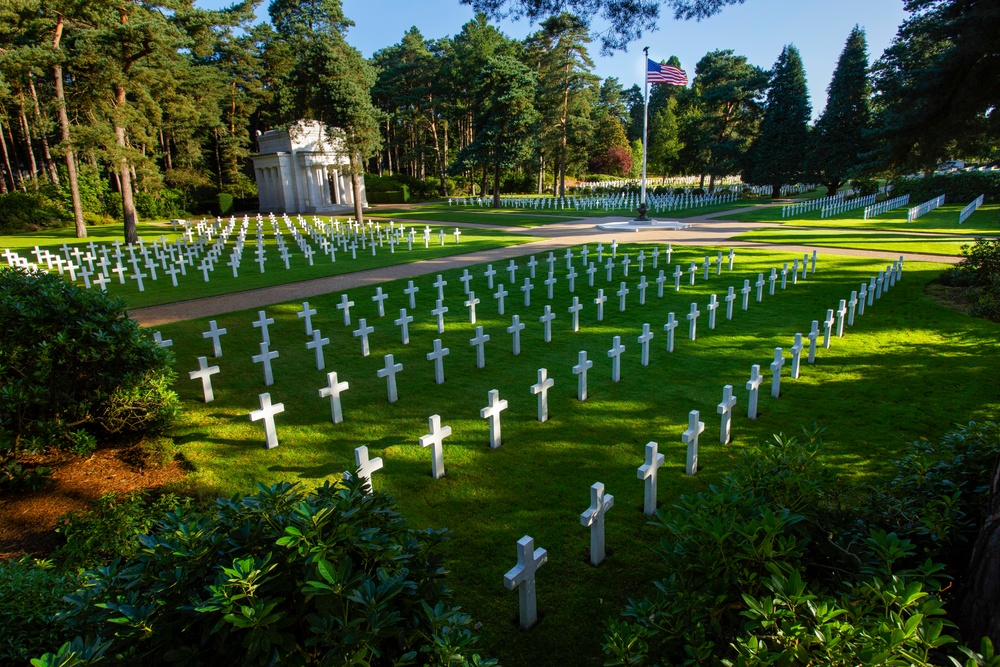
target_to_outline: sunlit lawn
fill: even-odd
[[[809,229],[798,229],[785,226],[780,228],[760,229],[736,236],[733,240],[780,244],[795,244],[811,246],[875,250],[904,253],[918,253],[944,255],[960,255],[962,247],[970,244],[972,239],[963,237],[923,234],[916,235],[890,234],[878,232],[839,232],[831,230]]]
[[[578,333],[571,330],[565,260],[557,253],[555,297],[547,300],[543,256],[528,308],[500,264],[494,266],[507,290],[506,315],[500,317],[480,265],[472,270],[478,322],[489,335],[485,369],[477,369],[460,270],[445,272],[446,331],[436,334],[434,275],[420,277],[408,346],[392,321],[407,304],[402,281],[381,285],[390,296],[381,319],[369,289],[350,290],[352,326],[343,324],[339,292],[309,300],[318,312],[311,320],[329,340],[324,371],[316,370],[297,303],[270,307],[275,385],[265,388],[261,366],[249,358],[260,351],[256,309],[215,317],[229,332],[222,340],[224,357],[213,360],[206,319],[162,326],[163,337],[172,338],[185,414],[175,433],[176,446],[195,467],[188,483],[205,495],[250,492],[257,481],[297,480],[309,486],[336,479],[353,464],[353,448],[364,444],[386,464],[374,477],[375,488],[394,495],[413,527],[448,527],[454,532],[446,553],[458,603],[481,622],[482,651],[510,665],[600,665],[603,661],[599,647],[604,621],[618,614],[627,598],[644,595],[652,580],[667,575],[648,550],[660,537],[641,512],[643,485],[636,475],[647,441],[658,441],[667,461],[659,479],[661,504],[719,481],[746,445],[815,422],[827,428],[825,459],[849,485],[866,484],[885,472],[887,460],[905,453],[908,441],[945,432],[954,422],[995,417],[1000,400],[998,326],[942,307],[923,295],[924,286],[943,270],[939,264],[908,264],[900,281],[824,351],[792,381],[784,368],[781,398],[771,399],[769,364],[778,345],[788,359],[794,333],[805,331],[886,264],[870,260],[821,255],[817,274],[763,299],[743,312],[737,299],[733,321],[726,320],[723,300],[714,332],[708,328],[707,300],[781,266],[791,255],[761,250],[737,250],[735,268],[689,287],[686,272],[678,294],[670,277],[660,300],[650,259],[646,259],[646,305],[639,306],[637,246],[621,246],[633,261],[627,280],[618,267],[610,284],[602,267],[591,289],[577,256],[576,294],[583,305]],[[541,625],[526,634],[516,630],[517,593],[503,588],[502,575],[515,564],[515,541],[528,533],[550,556],[537,578]],[[599,480],[617,500],[607,519],[608,561],[597,569],[586,563],[589,536],[578,517],[589,505],[589,486]],[[445,478],[430,477],[430,452],[416,444],[434,413],[454,429],[444,446]],[[280,447],[266,451],[262,425],[247,418],[265,390],[286,409],[276,417]],[[704,423],[698,476],[684,475],[685,448],[680,439],[691,410],[698,410]],[[487,422],[478,416],[492,388],[511,404],[502,416],[503,446],[489,450]],[[351,385],[343,397],[344,423],[331,424],[329,400],[317,396],[330,370]],[[724,384],[733,384],[737,398],[731,444],[720,445],[717,408]],[[200,383],[187,377],[201,355],[222,368],[214,378],[216,402],[203,404]],[[542,366],[556,382],[549,395],[550,421],[538,423],[536,397],[529,390]],[[389,352],[405,367],[398,377],[400,401],[388,404],[385,381],[375,375]],[[748,421],[746,384],[752,363],[763,367],[759,418]],[[571,370],[581,349],[592,359],[587,402],[577,401],[577,378]],[[445,384],[434,384],[434,364],[425,358],[437,337],[452,351],[445,359]],[[617,334],[625,346],[620,383],[612,383],[609,351]],[[716,251],[686,248],[676,251],[666,274]],[[359,339],[351,334],[362,316],[373,326],[370,357],[361,357]],[[637,339],[643,323],[651,324],[650,366],[642,367]],[[526,324],[518,357],[513,355],[508,327],[514,313]],[[679,319],[674,353],[667,353],[664,325],[671,310]],[[551,343],[543,343],[539,317],[548,303],[555,314]],[[686,315],[693,300],[698,303],[697,341],[689,341]],[[596,321],[596,288],[606,289],[605,320]],[[627,309],[620,314],[616,292],[622,279],[628,283]],[[520,287],[528,270],[522,257],[516,281]]]
[[[255,222],[249,227],[248,238],[236,277],[228,264],[235,241],[235,231],[206,283],[204,273],[196,267],[186,266],[186,275],[176,274],[178,285],[174,286],[169,275],[165,274],[161,263],[157,263],[157,280],[152,280],[148,269],[144,269],[143,291],[139,291],[137,281],[131,278],[132,266],[125,255],[124,285],[113,272],[106,287],[109,294],[123,297],[131,309],[249,290],[353,272],[531,242],[539,239],[511,234],[497,230],[463,229],[456,244],[454,228],[431,225],[431,239],[426,249],[422,238],[425,225],[413,226],[417,234],[411,251],[405,241],[392,251],[387,243],[378,248],[374,257],[369,249],[356,248],[356,259],[339,249],[333,262],[316,243],[311,243],[314,252],[312,267],[289,233],[283,235],[290,257],[287,269],[280,256],[269,224],[265,225],[266,262],[262,273],[255,257]],[[46,231],[12,236],[0,236],[0,248],[16,248],[22,256],[34,263],[35,257],[30,250],[37,245],[54,252],[65,243],[85,249],[89,242],[110,245],[114,240],[122,238],[121,227],[115,227],[116,234],[111,234],[111,228],[99,227],[82,242],[74,238],[71,230]],[[164,235],[168,241],[178,238],[170,228],[146,223],[139,226],[139,234],[148,244]],[[446,232],[443,245],[438,233],[442,228]],[[84,285],[83,279],[77,275],[77,284]]]

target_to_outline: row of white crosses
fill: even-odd
[[[37,262],[31,262],[8,248],[1,255],[9,265],[36,268],[42,266],[68,276],[70,281],[82,279],[87,289],[98,288],[105,292],[115,273],[121,286],[126,284],[126,275],[135,282],[139,292],[145,292],[147,280],[157,281],[163,276],[169,276],[173,287],[178,287],[178,275],[188,276],[187,267],[200,272],[204,282],[208,282],[226,252],[230,252],[228,263],[234,278],[238,276],[251,219],[245,216],[236,234],[236,219],[231,217],[227,224],[220,219],[214,222],[185,223],[185,233],[172,243],[162,237],[148,245],[145,239],[140,238],[137,246],[126,245],[117,240],[110,247],[92,242],[75,247],[63,244],[60,255],[36,246],[33,250]],[[384,229],[381,222],[368,222],[364,227],[349,220],[342,225],[337,219],[328,224],[315,217],[311,223],[300,216],[294,221],[286,215],[279,222],[272,213],[269,221],[280,258],[286,270],[291,268],[289,246],[285,243],[281,227],[285,227],[311,267],[317,252],[310,243],[310,238],[335,263],[338,248],[356,260],[359,240],[362,250],[369,246],[372,256],[387,242],[392,253],[404,242],[411,251],[417,232],[411,227],[407,233],[402,224],[391,222]],[[264,274],[267,260],[263,219],[258,215],[256,222],[254,261]],[[444,245],[446,236],[453,236],[455,244],[459,243],[462,231],[456,226],[450,234],[438,228],[439,245]],[[431,228],[425,225],[423,236],[425,248],[430,246]],[[133,267],[129,274],[128,263]]]
[[[547,562],[548,555],[545,549],[534,549],[534,539],[527,535],[517,541],[517,565],[504,575],[504,584],[508,589],[519,588],[520,627],[527,630],[537,622],[535,575],[538,568]],[[860,291],[852,291],[850,300],[841,299],[837,312],[837,336],[842,337],[845,314],[847,326],[853,326],[855,307],[860,306],[859,314],[863,314],[866,301],[869,306],[901,278],[903,262],[901,258],[867,283],[862,282]],[[591,505],[581,515],[582,525],[591,527],[591,563],[598,566],[605,558],[605,514],[614,505],[614,497],[605,493],[604,485],[599,482],[591,486]],[[648,515],[655,514],[657,503],[657,481],[659,468],[663,466],[666,457],[658,451],[657,442],[649,442],[646,446],[645,462],[637,470],[638,478],[645,482],[643,512]],[[691,476],[697,472],[699,435],[704,432],[705,424],[700,419],[699,410],[689,412],[688,428],[682,433],[681,439],[687,446],[686,473]],[[722,402],[716,408],[721,417],[720,440],[723,444],[729,442],[732,412],[737,402],[732,385],[724,385]],[[748,417],[755,419],[757,415],[757,391],[762,380],[759,365],[753,365],[751,381],[747,383],[747,389],[751,391]],[[784,364],[782,348],[775,348],[775,359],[771,366],[773,374],[771,396],[779,397],[781,369]],[[793,378],[799,378],[799,357],[802,347],[802,334],[798,333],[793,351]],[[830,309],[827,314],[824,347],[829,348],[832,323],[834,310]],[[816,335],[812,332],[809,362],[814,362]],[[580,352],[580,366],[586,361],[585,352]],[[582,379],[580,392],[585,393],[585,380]],[[818,321],[813,321],[813,332],[817,330]],[[540,383],[543,375],[541,370],[539,376]]]

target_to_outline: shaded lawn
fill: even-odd
[[[500,265],[498,278],[510,292],[503,317],[479,267],[473,270],[478,322],[490,336],[484,369],[477,369],[460,270],[445,272],[446,333],[439,335],[430,312],[435,296],[434,275],[413,279],[420,290],[407,346],[392,321],[406,304],[403,281],[387,284],[386,318],[378,317],[370,288],[352,290],[352,326],[344,326],[337,293],[311,299],[314,325],[330,338],[324,371],[316,371],[297,303],[271,307],[275,385],[264,387],[261,368],[249,359],[260,350],[255,309],[214,318],[231,332],[223,338],[224,357],[212,360],[206,319],[167,325],[160,330],[172,340],[185,414],[175,431],[176,446],[195,467],[189,483],[205,495],[251,492],[255,482],[299,481],[310,486],[336,479],[353,464],[352,450],[363,443],[386,464],[374,477],[374,488],[393,494],[413,527],[449,527],[454,533],[445,550],[457,603],[482,623],[480,652],[512,665],[601,665],[600,640],[606,619],[617,616],[627,599],[649,593],[651,580],[669,575],[648,550],[661,536],[641,512],[643,483],[635,477],[647,441],[657,441],[667,460],[658,485],[661,505],[721,480],[747,444],[815,422],[827,428],[825,461],[850,485],[865,485],[887,472],[886,462],[905,453],[909,441],[942,433],[959,421],[994,418],[1000,403],[998,325],[953,312],[924,296],[924,286],[941,272],[942,265],[909,263],[901,280],[810,365],[803,362],[802,378],[792,381],[785,366],[780,399],[771,399],[769,365],[776,345],[788,352],[795,332],[803,332],[885,264],[858,258],[821,256],[817,273],[757,303],[752,294],[748,313],[737,302],[733,321],[726,321],[723,301],[715,331],[708,330],[707,299],[792,259],[791,255],[761,250],[738,250],[735,268],[689,287],[686,273],[679,294],[669,279],[662,300],[651,285],[644,306],[638,304],[636,246],[622,245],[634,262],[627,280],[618,267],[610,284],[602,268],[592,289],[581,272],[575,290],[583,305],[579,332],[571,331],[565,261],[557,258],[554,300],[546,299],[541,264],[528,308]],[[550,558],[537,577],[541,624],[529,634],[516,631],[517,593],[503,588],[502,575],[515,564],[515,541],[528,533]],[[587,532],[578,521],[589,502],[589,486],[599,480],[617,500],[607,519],[608,561],[597,569],[586,563]],[[416,444],[434,413],[455,430],[444,446],[445,479],[430,478],[430,453]],[[276,418],[280,447],[266,452],[262,426],[247,419],[264,390],[286,409]],[[699,410],[704,423],[698,476],[684,475],[685,448],[680,439],[691,410]],[[511,405],[502,415],[503,446],[490,451],[487,424],[478,414],[494,387]],[[329,370],[351,384],[343,399],[345,422],[331,424],[329,400],[318,398]],[[718,405],[724,384],[733,384],[737,398],[731,444],[719,444]],[[216,402],[202,404],[200,382],[186,378],[202,354],[222,369],[214,378]],[[536,422],[536,398],[529,390],[542,366],[554,380],[548,423]],[[389,352],[405,367],[398,378],[400,401],[388,404],[385,381],[375,375]],[[758,420],[745,418],[750,365],[760,363],[764,375]],[[587,402],[576,400],[577,378],[571,371],[581,349],[593,360]],[[437,337],[449,348],[443,385],[434,384],[433,363],[425,358]],[[611,383],[608,351],[616,334],[626,346],[620,383]],[[520,355],[514,357],[506,328],[516,312],[526,325]],[[370,356],[362,357],[354,331],[361,316],[374,326]],[[651,365],[642,367],[637,338],[645,321],[652,326]],[[670,310],[680,319],[674,354],[666,353],[663,326]],[[685,267],[714,251],[682,247],[671,262]],[[548,302],[556,314],[550,343],[543,342],[539,317]],[[686,314],[694,300],[701,308],[697,341],[688,340]],[[598,323],[593,298],[598,287],[606,288],[605,320]],[[619,313],[616,292],[623,279],[631,289],[625,313]],[[648,259],[644,270],[650,282],[657,273]],[[522,284],[526,269],[522,257],[516,283]]]
[[[236,277],[228,264],[236,236],[231,236],[225,251],[206,282],[202,271],[195,267],[186,266],[186,275],[177,274],[177,288],[158,263],[156,282],[148,277],[149,271],[145,269],[144,291],[138,291],[138,282],[130,278],[132,267],[126,260],[125,284],[121,284],[113,272],[106,289],[110,295],[124,297],[129,308],[138,308],[243,291],[448,256],[537,241],[537,238],[514,235],[497,230],[463,229],[459,244],[454,241],[453,228],[433,226],[429,247],[424,248],[422,224],[417,231],[412,251],[403,242],[393,253],[387,244],[377,250],[376,256],[358,246],[355,259],[338,249],[333,262],[316,243],[311,243],[315,252],[312,266],[289,234],[284,234],[286,245],[291,255],[287,270],[278,252],[276,242],[269,229],[265,235],[266,259],[263,274],[254,254],[255,244],[250,233]],[[64,243],[76,239],[50,238],[48,233],[30,236],[0,237],[0,248],[11,247],[7,239],[16,239],[20,244],[20,254],[35,262],[35,257],[27,250],[37,245],[54,251]],[[144,231],[158,232],[163,228],[145,224],[140,227],[140,236],[148,242],[161,237]],[[80,243],[69,243],[70,246],[85,246],[92,240],[99,244],[110,242],[121,235],[101,239],[89,238]],[[444,245],[440,244],[439,229],[446,230]],[[77,284],[84,285],[83,279],[77,275]],[[164,234],[169,241],[172,235]]]
[[[568,222],[576,218],[563,215],[536,215],[532,213],[508,209],[494,210],[477,208],[469,210],[459,206],[430,206],[426,208],[422,206],[418,209],[404,209],[389,211],[379,211],[370,215],[374,218],[400,220],[414,220],[438,222],[488,224],[507,226],[533,227],[562,222]]]
[[[920,235],[883,234],[875,232],[842,233],[826,230],[809,230],[784,227],[777,229],[767,229],[757,230],[736,236],[735,240],[765,243],[806,245],[810,246],[878,250],[891,252],[932,254],[956,256],[961,255],[961,248],[970,244],[972,240],[967,237]]]

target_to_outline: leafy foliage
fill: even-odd
[[[63,605],[62,597],[75,591],[79,584],[79,577],[73,573],[56,569],[50,561],[36,560],[25,557],[15,561],[0,561],[0,663],[9,665],[24,664],[27,656],[37,654],[61,640],[61,626],[55,619]]]
[[[941,648],[955,641],[946,631],[952,624],[944,618],[949,578],[935,559],[951,560],[951,549],[971,534],[984,499],[983,480],[989,476],[1000,448],[1000,427],[991,422],[960,427],[934,444],[924,440],[911,444],[905,457],[893,463],[895,474],[888,482],[870,489],[842,490],[818,457],[823,448],[819,429],[808,430],[805,440],[775,436],[774,441],[749,449],[723,484],[704,493],[683,496],[673,508],[659,511],[655,522],[665,533],[655,551],[672,575],[654,584],[656,593],[640,601],[631,600],[619,620],[610,623],[603,643],[608,665],[677,664],[720,664],[738,666],[809,664],[858,665],[932,665],[944,658]],[[987,658],[965,650],[972,660]]]
[[[941,279],[943,283],[963,288],[962,298],[969,304],[972,314],[1000,322],[1000,239],[977,238],[972,246],[966,245],[962,247],[963,258],[959,263],[942,274]]]
[[[209,511],[181,508],[164,516],[151,534],[140,537],[141,549],[135,557],[86,572],[81,590],[67,598],[70,608],[59,618],[78,639],[33,662],[37,665],[58,665],[99,651],[113,664],[169,664],[177,662],[254,665],[359,664],[495,665],[468,651],[476,638],[469,629],[471,619],[452,606],[439,547],[447,531],[411,531],[385,494],[366,494],[358,478],[340,488],[327,484],[308,492],[288,483],[259,488],[257,495],[218,500]]]
[[[0,319],[6,324],[0,359],[0,413],[5,416],[4,428],[15,449],[24,446],[36,449],[49,445],[92,449],[93,441],[79,428],[87,424],[109,432],[151,432],[167,427],[177,409],[178,401],[169,387],[173,379],[169,353],[144,335],[136,322],[128,317],[120,300],[111,299],[97,290],[87,291],[47,272],[7,268],[0,270]]]
[[[0,233],[8,234],[26,231],[33,231],[43,227],[56,226],[62,226],[67,220],[66,212],[59,201],[48,196],[44,190],[37,192],[25,192],[15,191],[0,195]]]

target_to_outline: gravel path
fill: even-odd
[[[761,248],[798,253],[810,252],[816,249],[825,254],[878,258],[890,261],[902,256],[909,261],[957,263],[961,258],[947,256],[791,245],[730,241],[732,237],[757,229],[782,227],[775,223],[726,221],[722,217],[754,209],[750,207],[685,219],[693,227],[678,231],[660,229],[641,232],[606,232],[595,229],[597,224],[622,220],[620,216],[585,219],[530,228],[498,227],[504,231],[540,238],[536,242],[357,272],[218,296],[130,310],[130,315],[143,326],[152,327],[174,322],[260,307],[373,285],[403,278],[409,278],[487,262],[499,262],[523,255],[553,252],[575,245],[608,242],[614,237],[623,242],[670,243],[677,245],[725,245],[730,247]],[[481,225],[474,223],[445,223],[451,226],[498,229],[496,225]],[[833,230],[848,233],[855,230]]]

